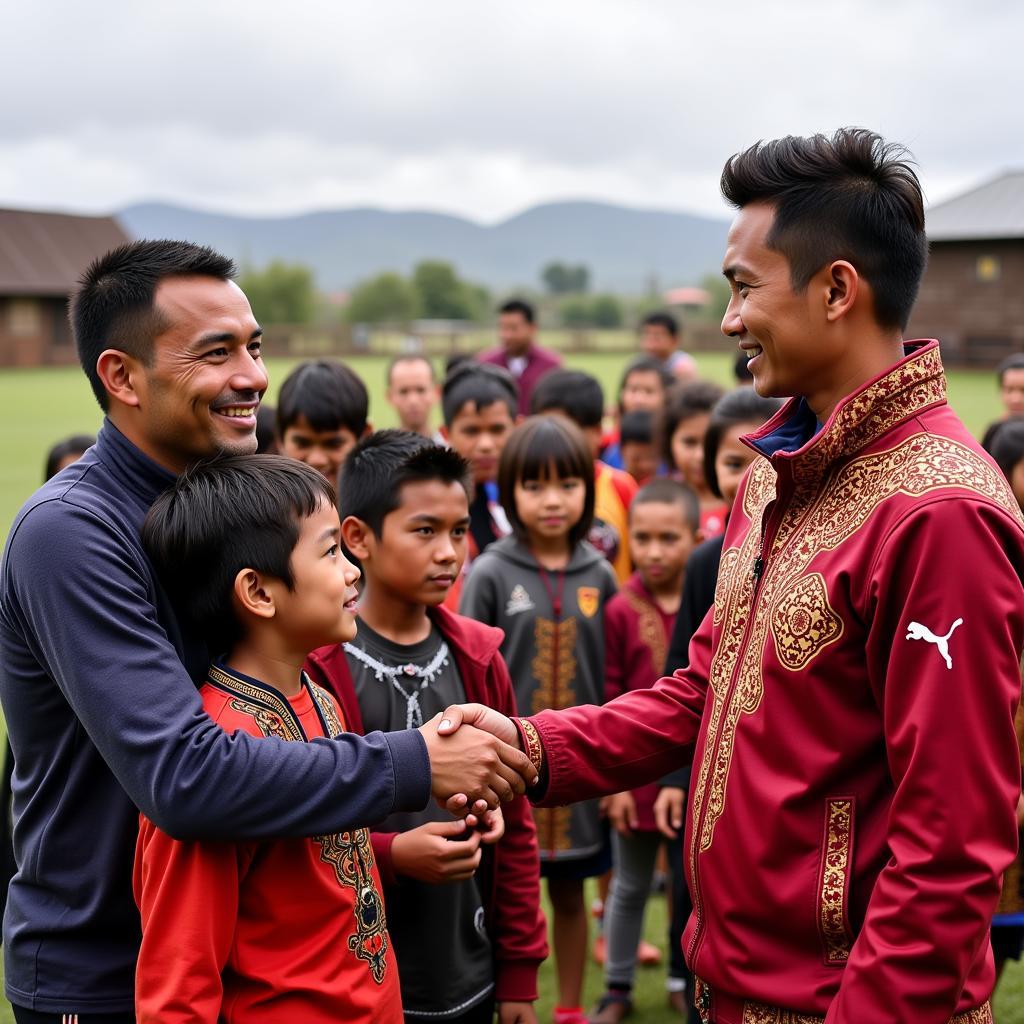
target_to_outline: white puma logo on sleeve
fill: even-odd
[[[906,640],[923,640],[936,646],[948,669],[952,670],[952,661],[949,651],[948,642],[954,631],[963,624],[963,618],[957,618],[944,636],[938,636],[926,626],[915,621],[909,623]]]

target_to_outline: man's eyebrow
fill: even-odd
[[[219,342],[232,342],[236,340],[236,335],[230,332],[212,332],[201,336],[194,342],[194,347],[198,348],[211,344]],[[263,327],[257,327],[253,331],[248,339],[250,342],[259,338],[263,335]]]
[[[749,270],[741,265],[737,264],[722,268],[722,273],[724,277],[730,281],[734,281],[738,277],[746,277],[752,275]]]

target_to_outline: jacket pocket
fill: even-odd
[[[855,800],[851,797],[833,797],[826,800],[825,820],[819,876],[817,921],[825,966],[842,966],[848,960],[853,942],[849,918],[850,881],[852,873]]]

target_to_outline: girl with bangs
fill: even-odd
[[[512,432],[501,455],[498,474],[500,498],[514,533],[490,545],[477,561],[462,593],[461,613],[504,630],[505,636],[501,649],[513,681],[520,715],[602,702],[604,686],[604,605],[617,589],[613,571],[602,555],[585,540],[593,518],[595,491],[593,457],[579,427],[557,414],[531,417]],[[588,941],[588,921],[583,892],[584,878],[601,875],[610,867],[610,848],[596,799],[567,807],[535,809],[541,876],[546,878],[553,911],[553,936],[559,991],[555,1024],[586,1024],[581,1002]]]

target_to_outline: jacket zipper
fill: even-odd
[[[734,692],[738,672],[748,648],[756,609],[756,600],[766,568],[766,554],[778,531],[777,523],[772,531],[769,540],[768,528],[772,515],[779,503],[777,499],[769,503],[761,517],[760,541],[758,551],[750,569],[754,584],[750,602],[750,607],[742,643],[737,655],[723,704],[724,709],[728,709]],[[704,932],[703,904],[699,881],[699,869],[700,857],[699,850],[694,850],[692,872],[694,911],[697,923],[687,951],[686,960],[696,974],[696,955],[702,943]],[[707,788],[698,819],[694,821],[691,839],[691,848],[699,842],[707,811]],[[717,750],[724,721],[723,715],[713,746],[709,748],[712,757]]]

